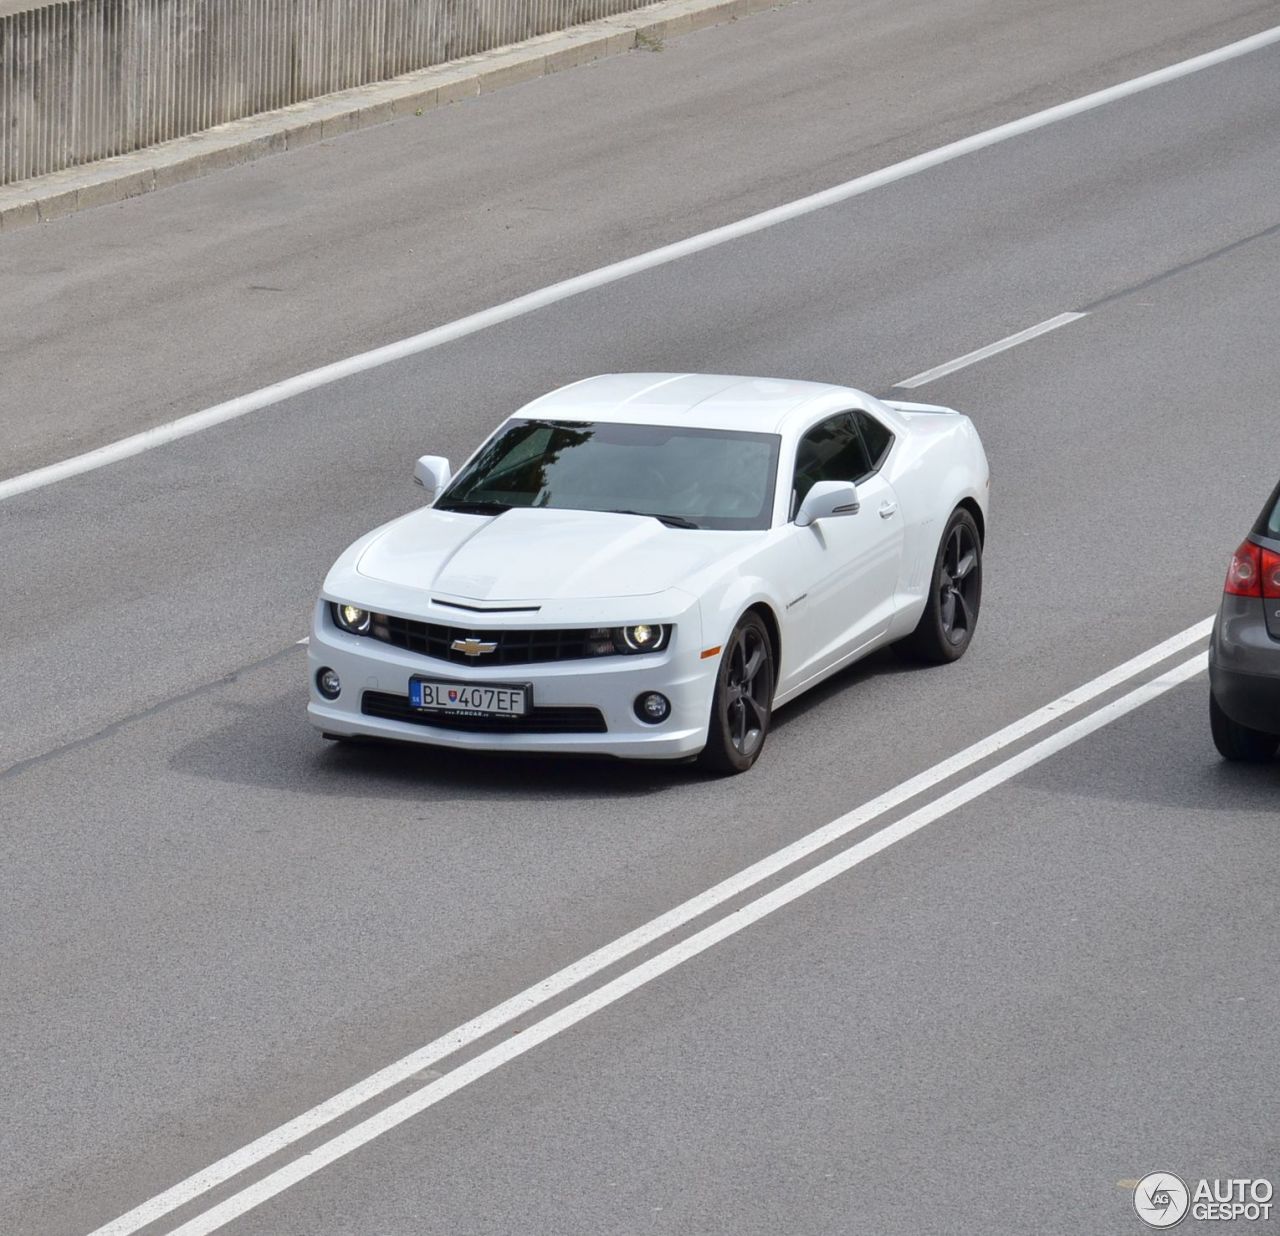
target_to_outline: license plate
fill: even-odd
[[[409,703],[418,710],[487,717],[517,717],[526,715],[529,709],[529,688],[521,685],[491,684],[467,684],[414,678],[409,683]]]

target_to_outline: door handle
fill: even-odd
[[[890,502],[886,501],[879,507],[879,514],[882,519],[889,519],[898,511],[898,504],[895,502]]]

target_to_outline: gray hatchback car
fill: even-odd
[[[1213,739],[1218,750],[1225,759],[1258,762],[1272,759],[1280,748],[1280,490],[1278,486],[1249,536],[1233,556],[1210,646],[1210,711]]]

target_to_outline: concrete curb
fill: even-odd
[[[409,115],[420,115],[439,106],[642,47],[657,51],[663,40],[777,6],[782,0],[661,0],[635,12],[585,24],[389,80],[332,94],[233,122],[131,153],[0,188],[0,233],[152,192],[233,166]]]

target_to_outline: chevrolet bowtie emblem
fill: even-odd
[[[483,641],[476,637],[468,637],[464,639],[454,640],[450,648],[456,652],[460,652],[469,657],[477,657],[495,652],[498,646],[496,642]]]

